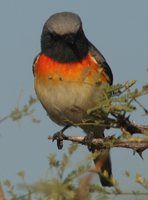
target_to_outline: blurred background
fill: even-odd
[[[12,0],[14,1],[4,0],[0,0],[0,67],[1,71],[0,76],[0,118],[6,116],[16,105],[23,106],[28,100],[30,95],[35,96],[33,82],[32,65],[34,57],[40,52],[40,37],[43,25],[47,18],[54,13],[64,11],[70,11],[78,13],[82,20],[85,33],[87,37],[102,53],[111,67],[114,75],[114,83],[123,82],[127,80],[137,80],[136,87],[140,88],[142,85],[147,83],[148,77],[146,70],[148,67],[148,1],[130,0],[121,1],[117,0],[110,1],[104,0],[105,1],[97,0],[93,1],[85,0],[77,0],[73,1],[65,0],[48,0],[38,1],[32,0],[28,1]],[[0,179],[3,181],[8,178],[16,185],[19,181],[16,173],[21,170],[25,171],[27,180],[31,183],[50,174],[48,162],[48,155],[53,152],[57,153],[60,158],[63,153],[67,149],[68,143],[66,143],[62,151],[58,151],[56,145],[48,141],[48,136],[58,131],[60,127],[50,121],[40,103],[35,104],[36,111],[34,115],[42,121],[38,124],[33,124],[29,118],[25,118],[19,122],[14,123],[9,119],[0,124]],[[134,157],[132,150],[114,148],[111,152],[113,171],[114,176],[119,182],[124,190],[133,190],[137,188],[134,184],[134,178],[137,172],[141,173],[147,179],[148,175],[147,169],[148,165],[148,150],[143,153],[144,161],[136,154]],[[80,147],[74,158],[74,162],[83,161],[88,153],[86,147]],[[137,111],[131,118],[139,123],[146,124],[148,121],[141,110]],[[74,134],[78,135],[83,134],[79,128],[68,129],[67,134]],[[133,180],[129,180],[124,174],[127,169],[131,173]],[[148,106],[148,97],[146,96],[140,100],[146,106]],[[109,134],[119,134],[118,130],[110,130]],[[94,179],[95,184],[99,181],[97,175]]]

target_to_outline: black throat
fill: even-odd
[[[64,63],[75,62],[80,61],[87,56],[89,47],[88,49],[89,44],[87,38],[82,33],[77,35],[70,34],[62,36],[55,35],[43,32],[41,38],[41,46],[42,52],[51,58],[59,62]]]

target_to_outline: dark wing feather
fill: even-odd
[[[40,54],[38,54],[34,59],[32,66],[32,71],[34,76],[35,75],[34,72],[34,67],[37,60]]]
[[[89,42],[89,52],[95,59],[97,63],[101,65],[101,67],[103,67],[110,80],[110,85],[112,85],[113,81],[113,75],[111,69],[107,63],[104,57],[98,49]]]

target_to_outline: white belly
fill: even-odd
[[[35,83],[35,87],[36,93],[42,104],[45,108],[50,118],[58,124],[63,125],[67,125],[68,121],[74,123],[78,123],[85,119],[87,117],[86,113],[88,109],[96,105],[96,101],[97,97],[100,93],[100,85],[99,87],[90,85],[90,84],[85,83],[62,81],[60,83],[56,83],[56,84],[51,81],[46,88],[42,83],[38,84]],[[36,86],[37,84],[39,86],[37,88]]]

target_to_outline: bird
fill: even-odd
[[[104,84],[111,85],[113,84],[113,74],[106,60],[99,50],[88,40],[84,33],[81,19],[79,15],[75,13],[66,11],[57,13],[50,16],[45,23],[41,35],[41,51],[35,58],[33,63],[34,85],[36,94],[43,107],[46,111],[50,119],[57,124],[64,127],[63,131],[73,124],[79,124],[88,117],[87,110],[97,105],[96,99],[100,95],[102,95],[102,87]],[[107,186],[109,187],[113,186],[112,177],[112,170],[110,154],[109,150],[107,149],[99,152],[101,152],[94,160],[96,171],[99,175],[102,186]],[[104,133],[105,127],[101,126],[88,125],[80,126],[80,128],[89,136],[93,133],[93,138],[105,138]]]

